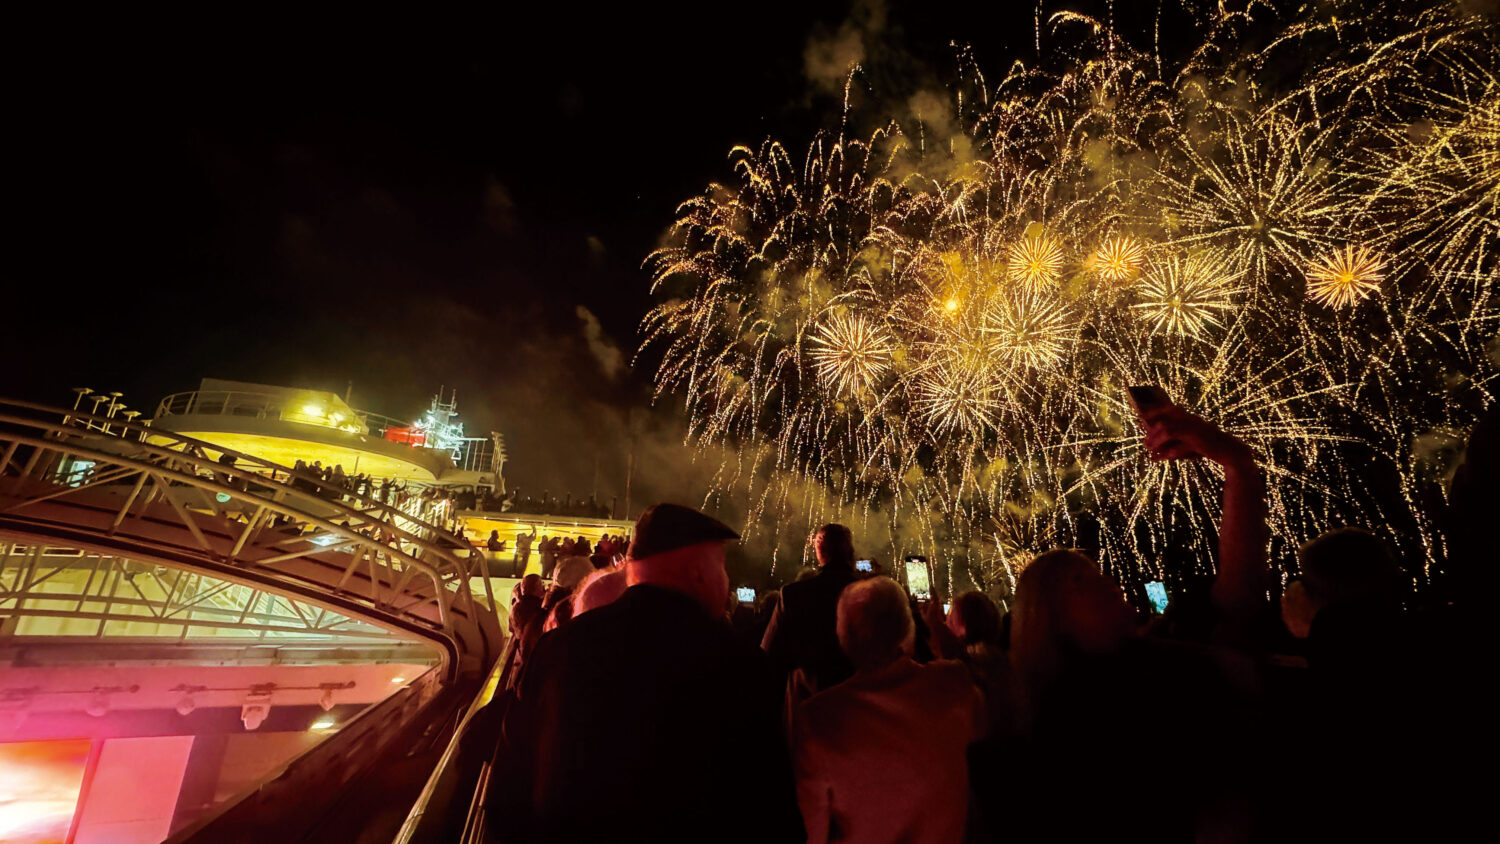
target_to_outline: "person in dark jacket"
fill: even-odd
[[[625,569],[629,589],[616,601],[583,614],[542,637],[528,661],[504,724],[495,777],[515,787],[493,790],[490,816],[504,842],[650,841],[799,842],[804,838],[786,745],[780,734],[779,697],[763,653],[736,638],[723,615],[729,582],[724,560],[725,541],[739,538],[729,527],[688,507],[658,503],[640,517]]]
[[[844,588],[857,579],[852,535],[848,527],[828,523],[814,537],[814,550],[820,570],[816,576],[782,587],[781,598],[762,638],[762,648],[770,658],[773,669],[788,685],[788,704],[794,704],[851,676],[854,668],[840,647],[836,633],[836,615],[838,599]]]

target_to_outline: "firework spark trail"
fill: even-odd
[[[1493,23],[1453,7],[1400,3],[1316,6],[1243,0],[1198,13],[1203,42],[1178,62],[1134,49],[1131,35],[1068,11],[1038,18],[1039,60],[1016,64],[991,87],[962,50],[950,116],[960,129],[943,143],[879,114],[877,129],[860,139],[847,103],[838,134],[816,137],[800,161],[779,141],[730,152],[734,177],[681,204],[667,244],[647,259],[658,303],[643,323],[643,348],[660,355],[657,395],[683,398],[694,443],[737,455],[719,483],[751,491],[753,520],[774,526],[792,510],[814,518],[849,510],[891,530],[891,553],[932,553],[982,585],[1011,580],[1030,554],[1056,544],[1095,544],[1108,568],[1127,581],[1211,567],[1219,479],[1210,465],[1148,463],[1123,393],[1127,384],[1159,383],[1178,401],[1247,440],[1269,476],[1275,549],[1280,554],[1330,524],[1380,524],[1415,560],[1437,562],[1427,498],[1439,474],[1410,445],[1432,430],[1461,433],[1495,396],[1500,308],[1493,285],[1500,263],[1500,39]]]

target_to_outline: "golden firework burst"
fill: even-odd
[[[1101,244],[1090,257],[1089,266],[1104,281],[1117,284],[1127,282],[1138,276],[1145,262],[1145,250],[1142,244],[1133,237],[1119,236],[1110,239]]]
[[[809,354],[819,375],[835,394],[842,395],[854,395],[871,389],[890,366],[891,351],[889,338],[879,326],[860,316],[836,313],[829,321],[819,326],[810,341]]]
[[[1233,297],[1240,292],[1236,284],[1238,275],[1230,272],[1225,262],[1214,257],[1195,255],[1189,257],[1171,256],[1153,263],[1136,289],[1140,300],[1131,306],[1141,312],[1151,326],[1151,331],[1197,338],[1209,327],[1223,327],[1219,317],[1233,307]]]
[[[1043,291],[1057,281],[1064,265],[1064,251],[1062,245],[1055,239],[1042,232],[1033,236],[1025,236],[1010,247],[1007,268],[1008,276],[1029,290]]]
[[[1064,306],[1054,298],[1030,291],[1020,291],[997,303],[989,312],[985,329],[996,341],[998,354],[1009,363],[1040,369],[1052,365],[1061,359],[1065,343],[1073,332],[1073,326]]]
[[[1308,295],[1323,304],[1335,308],[1355,305],[1379,290],[1380,282],[1384,277],[1385,264],[1374,252],[1361,245],[1348,245],[1315,263],[1307,272]]]
[[[992,425],[1000,406],[1000,392],[988,368],[970,356],[951,354],[929,364],[916,375],[913,406],[935,434],[954,432],[975,434]]]
[[[1172,546],[1174,560],[1210,565],[1216,542],[1211,526],[1222,480],[1201,463],[1158,465],[1139,460],[1137,428],[1119,424],[1124,384],[1153,383],[1253,446],[1266,471],[1270,527],[1279,544],[1293,547],[1318,523],[1371,523],[1392,512],[1400,524],[1422,524],[1430,490],[1346,469],[1344,446],[1385,454],[1438,427],[1457,430],[1474,421],[1470,410],[1429,401],[1437,374],[1483,381],[1500,311],[1493,289],[1500,233],[1500,53],[1493,20],[1436,4],[1341,4],[1338,27],[1351,36],[1289,64],[1276,56],[1327,35],[1328,16],[1314,9],[1244,28],[1245,3],[1191,4],[1207,38],[1158,55],[1129,46],[1151,41],[1072,12],[1037,37],[1049,39],[1046,65],[988,80],[965,58],[943,110],[954,118],[941,155],[920,126],[871,97],[845,98],[843,113],[826,115],[841,129],[793,150],[777,139],[731,151],[726,172],[686,199],[648,265],[655,304],[642,325],[644,351],[659,356],[656,397],[681,399],[692,445],[721,457],[714,495],[742,485],[752,503],[745,524],[773,531],[815,515],[879,514],[899,545],[918,539],[948,570],[988,586],[1011,577],[1023,552],[1087,542],[1124,581],[1159,580],[1165,564],[1140,548]],[[1399,262],[1421,267],[1393,320],[1349,319],[1337,304],[1357,308],[1362,296],[1395,297]],[[1431,544],[1391,530],[1416,560],[1437,564]],[[1385,264],[1347,248],[1354,231]],[[983,548],[992,518],[1014,525]],[[1179,84],[1194,78],[1237,80],[1233,86]]]

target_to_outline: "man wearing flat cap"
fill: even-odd
[[[730,583],[725,568],[725,543],[740,537],[720,521],[678,504],[657,504],[646,510],[636,524],[625,567],[628,588],[617,601],[584,614],[540,639],[526,666],[504,724],[489,815],[502,842],[649,841],[778,842],[804,839],[779,713],[780,695],[763,654],[737,639],[723,615]]]

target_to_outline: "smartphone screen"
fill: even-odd
[[[855,566],[856,570],[862,572],[872,572],[873,570],[871,560],[857,560]]]
[[[913,597],[920,601],[930,600],[932,593],[930,570],[927,559],[921,556],[910,556],[905,559],[905,569],[908,589]]]
[[[754,587],[739,587],[736,591],[738,601],[743,604],[753,604],[756,596]]]
[[[1156,613],[1160,614],[1164,613],[1169,601],[1167,591],[1163,581],[1146,582],[1145,587],[1147,595]]]

